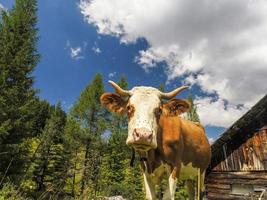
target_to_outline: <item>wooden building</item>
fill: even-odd
[[[206,183],[207,199],[211,200],[216,199],[220,200],[227,199],[235,200],[256,199],[267,200],[267,94],[263,98],[242,117],[236,122],[226,131],[222,134],[220,138],[213,143],[212,148],[212,160],[206,174]]]

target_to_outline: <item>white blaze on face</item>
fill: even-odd
[[[136,87],[131,90],[131,91],[133,95],[131,96],[129,100],[129,104],[134,107],[134,113],[128,123],[128,137],[126,142],[128,145],[129,141],[133,141],[133,135],[134,129],[143,128],[153,132],[152,140],[152,144],[151,145],[155,148],[157,144],[156,138],[158,126],[157,124],[157,120],[155,114],[155,108],[159,108],[161,101],[159,97],[159,90],[151,87]]]

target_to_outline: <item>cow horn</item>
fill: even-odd
[[[174,90],[170,92],[166,93],[161,92],[161,94],[160,92],[161,98],[168,99],[170,99],[176,96],[177,94],[186,89],[190,87],[188,86],[184,86],[177,88]]]
[[[132,94],[128,91],[123,89],[118,85],[114,82],[110,80],[108,81],[115,90],[116,93],[123,97],[126,97],[131,95]]]

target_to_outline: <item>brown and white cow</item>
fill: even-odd
[[[141,157],[145,157],[141,163],[143,171],[146,193],[146,199],[152,200],[156,199],[155,189],[155,185],[160,183],[163,175],[167,175],[168,183],[163,199],[168,200],[174,200],[176,186],[177,180],[187,180],[194,179],[201,173],[201,181],[203,186],[204,176],[205,170],[209,164],[211,155],[210,146],[203,127],[199,124],[181,118],[179,115],[185,112],[190,108],[190,104],[186,100],[178,99],[173,99],[178,93],[187,88],[186,86],[180,87],[169,93],[164,93],[153,87],[135,87],[128,91],[121,89],[114,81],[109,81],[116,91],[116,93],[104,93],[101,97],[101,104],[111,111],[116,113],[127,114],[128,118],[128,137],[126,143],[134,147]],[[170,101],[165,101],[167,99]]]

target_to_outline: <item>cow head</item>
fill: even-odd
[[[101,104],[111,111],[116,113],[127,114],[128,118],[128,137],[126,143],[128,145],[132,145],[136,150],[145,151],[157,147],[157,142],[158,122],[161,115],[176,116],[184,112],[186,112],[190,105],[186,100],[176,99],[172,99],[175,96],[180,92],[188,87],[186,86],[180,87],[168,93],[164,93],[155,88],[151,87],[135,87],[128,91],[121,88],[115,83],[112,81],[108,81],[113,87],[117,93],[104,93],[101,97]],[[163,104],[163,99],[171,99],[164,103]]]

